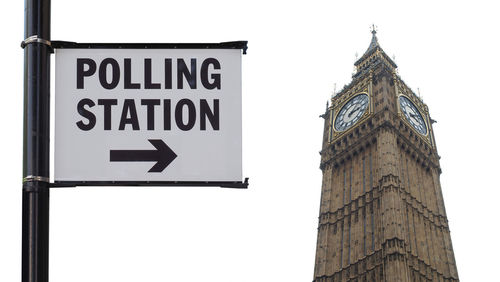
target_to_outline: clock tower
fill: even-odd
[[[428,108],[397,74],[397,65],[381,48],[373,28],[371,42],[365,53],[355,63],[356,70],[351,82],[332,98],[330,106],[324,114],[324,132],[320,166],[323,176],[314,277],[314,282],[353,281],[459,281],[439,179],[441,171],[432,126],[433,121],[430,117]]]

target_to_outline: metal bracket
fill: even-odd
[[[23,178],[23,191],[25,192],[32,193],[30,192],[38,193],[42,192],[50,188],[50,182],[49,184],[50,179],[48,177],[38,176],[34,176],[30,175]]]
[[[72,49],[242,49],[243,54],[247,54],[247,45],[248,41],[236,41],[216,43],[79,43],[75,42],[55,40],[51,42],[51,47],[55,49],[71,48]]]
[[[52,46],[51,41],[44,39],[38,37],[38,35],[32,35],[21,42],[21,48],[25,49],[26,45],[33,43],[38,43],[46,45],[51,48],[52,48]]]
[[[244,182],[240,182],[224,181],[220,182],[208,181],[205,182],[201,181],[136,181],[56,181],[53,183],[49,183],[50,188],[76,187],[89,186],[148,186],[165,187],[178,186],[183,187],[187,186],[200,187],[211,187],[232,188],[240,188],[245,189],[249,187],[248,178],[245,178]]]
[[[50,183],[50,181],[49,177],[37,176],[30,175],[23,178],[23,183],[26,182],[34,182],[34,181]]]

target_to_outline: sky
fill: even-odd
[[[389,56],[394,56],[402,79],[415,91],[419,90],[432,118],[438,122],[433,125],[442,170],[441,183],[459,275],[461,281],[491,281],[497,274],[496,254],[500,252],[500,245],[496,244],[500,228],[497,222],[500,185],[497,179],[500,155],[497,143],[499,93],[498,80],[500,60],[498,54],[500,49],[498,9],[493,1],[206,1],[123,1],[108,0],[69,1],[53,0],[52,5],[52,39],[81,42],[216,42],[248,40],[248,54],[242,57],[243,176],[250,179],[248,189],[236,189],[197,187],[89,187],[52,189],[50,193],[50,281],[208,281],[231,282],[280,281],[312,281],[313,276],[321,182],[319,165],[323,122],[319,117],[334,90],[350,82],[356,55],[361,56],[371,41],[370,25],[375,24],[380,45]],[[21,217],[23,86],[23,51],[19,46],[24,37],[24,1],[1,4],[2,46],[0,76],[3,89],[3,106],[0,114],[3,186],[0,190],[0,281],[21,281]]]

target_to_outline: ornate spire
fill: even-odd
[[[375,25],[372,24],[372,31],[371,29],[372,37],[371,42],[365,54],[374,49],[378,46],[379,46],[377,36],[376,38],[376,33],[377,33]]]
[[[378,62],[383,62],[393,70],[397,68],[397,66],[394,62],[382,49],[378,42],[376,26],[372,24],[371,29],[372,36],[370,44],[368,48],[365,52],[354,64],[356,68],[356,73],[352,76],[355,77],[361,74],[361,71],[365,70]]]

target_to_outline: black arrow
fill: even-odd
[[[157,149],[155,150],[110,150],[110,162],[147,162],[156,161],[156,164],[147,172],[162,172],[177,156],[162,140],[158,139],[151,139],[147,140]]]

